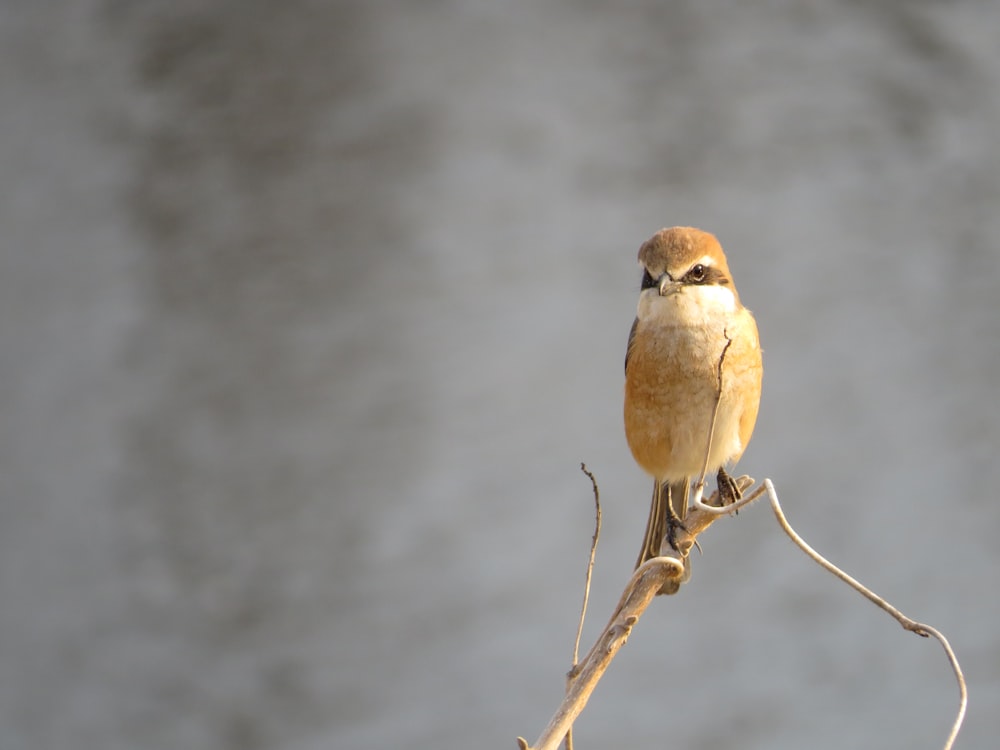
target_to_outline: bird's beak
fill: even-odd
[[[680,283],[671,279],[669,275],[665,273],[659,280],[658,292],[660,296],[667,296],[679,292],[681,287]]]

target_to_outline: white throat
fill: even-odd
[[[637,310],[637,317],[644,322],[652,322],[666,326],[690,326],[705,325],[728,317],[737,310],[738,306],[735,296],[729,287],[716,284],[683,286],[677,293],[660,296],[655,288],[648,289],[640,293]]]

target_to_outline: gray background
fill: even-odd
[[[1000,4],[993,2],[649,2],[607,4],[568,2],[247,2],[74,0],[0,5],[0,745],[3,749],[512,747],[517,733],[535,739],[562,696],[592,523],[592,495],[577,463],[586,461],[601,481],[606,519],[585,642],[593,639],[624,583],[641,541],[650,484],[629,458],[621,426],[622,360],[638,287],[637,246],[662,225],[696,224],[721,236],[744,300],[757,314],[765,351],[765,392],[755,437],[739,469],[775,480],[792,521],[812,543],[909,613],[946,631],[966,668],[973,700],[960,747],[994,747],[1000,724],[998,429],[1000,169]],[[782,536],[764,504],[713,526],[682,596],[655,601],[577,724],[581,747],[938,748],[952,719],[957,694],[939,646],[914,637],[813,566]]]

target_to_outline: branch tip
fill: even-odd
[[[765,478],[763,485],[771,503],[772,510],[781,528],[804,553],[820,566],[849,586],[894,618],[906,630],[925,638],[932,636],[938,640],[945,652],[953,671],[959,690],[959,708],[944,746],[945,750],[951,749],[963,723],[967,707],[968,695],[966,682],[958,660],[945,636],[935,628],[916,621],[908,617],[882,597],[878,595],[822,556],[809,545],[791,526],[783,512],[773,484],[769,478]]]

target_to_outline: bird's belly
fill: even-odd
[[[676,327],[637,337],[644,344],[631,349],[625,397],[625,424],[627,440],[636,462],[648,473],[663,481],[675,481],[700,474],[705,465],[713,414],[720,384],[718,364],[727,341],[725,336],[704,327],[690,328]],[[733,457],[741,453],[739,426],[743,405],[738,397],[738,384],[724,377],[707,470],[712,473]]]

